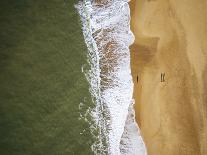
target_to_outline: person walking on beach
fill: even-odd
[[[138,74],[137,76],[137,84],[138,82]]]
[[[165,82],[165,78],[164,80],[165,76],[165,73],[161,73],[161,82]]]

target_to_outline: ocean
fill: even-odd
[[[0,154],[5,155],[90,155],[146,155],[145,147],[139,132],[139,129],[135,121],[133,106],[134,101],[132,97],[133,91],[133,84],[130,66],[130,57],[129,46],[134,42],[134,37],[130,29],[130,10],[127,0],[120,0],[100,1],[97,4],[95,1],[85,0],[81,1],[75,0],[32,0],[28,1],[24,0],[9,0],[0,2],[0,40],[1,44],[0,49]]]
[[[94,106],[89,91],[89,85],[81,69],[83,65],[87,68],[87,50],[82,33],[80,19],[77,11],[74,6],[79,1],[75,0],[2,0],[0,3],[0,94],[0,154],[5,155],[89,155],[93,154],[91,146],[94,142],[93,137],[89,129],[90,116],[87,117],[85,113],[86,109]],[[81,114],[85,115],[85,119],[80,119]],[[80,102],[84,105],[79,109]]]

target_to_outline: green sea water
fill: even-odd
[[[88,155],[93,154],[90,147],[93,142],[92,136],[89,130],[89,124],[82,119],[79,119],[79,103],[83,102],[85,108],[82,109],[82,114],[88,107],[93,106],[90,96],[89,86],[84,75],[81,71],[81,66],[87,63],[86,52],[86,48],[82,34],[79,16],[74,6],[78,1],[76,0],[1,0],[0,3],[0,155]],[[85,130],[84,134],[80,134]]]

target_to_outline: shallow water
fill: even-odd
[[[97,3],[86,0],[77,5],[83,25],[83,32],[88,50],[88,60],[91,67],[89,71],[85,71],[86,76],[90,84],[90,92],[94,99],[96,107],[90,112],[95,122],[92,126],[93,130],[95,128],[99,129],[97,142],[92,146],[92,150],[97,154],[109,154],[116,155],[120,154],[135,155],[141,155],[146,154],[145,146],[139,133],[139,129],[135,121],[134,115],[132,93],[133,95],[133,84],[130,66],[130,57],[129,46],[134,42],[134,37],[130,29],[130,11],[129,6],[126,0],[119,1],[115,0],[101,2]]]

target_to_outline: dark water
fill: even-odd
[[[88,129],[89,125],[83,120],[79,120],[79,113],[78,104],[84,100],[85,108],[92,105],[90,94],[88,91],[88,84],[84,76],[81,72],[81,66],[86,63],[86,49],[82,34],[79,17],[74,7],[76,0],[1,0],[0,3],[0,155],[87,155],[92,154],[90,147],[92,143],[92,138]],[[82,134],[80,134],[85,128],[87,130]]]

